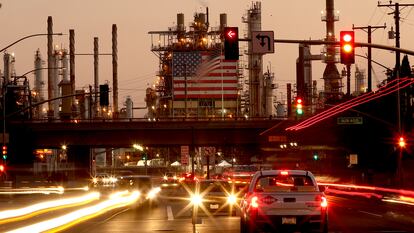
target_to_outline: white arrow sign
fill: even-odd
[[[252,39],[252,53],[256,54],[273,53],[274,53],[274,32],[272,31],[254,31],[256,32],[252,32],[251,41]]]

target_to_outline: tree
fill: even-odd
[[[412,75],[411,68],[409,62],[408,57],[406,54],[403,58],[402,63],[400,69],[400,77],[411,77]]]

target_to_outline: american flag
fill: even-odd
[[[218,51],[212,50],[214,51],[203,51],[177,52],[173,53],[173,77],[174,99],[181,99],[185,98],[185,79],[187,79],[187,98],[193,99],[206,98],[221,99],[222,97],[228,99],[235,99],[238,95],[237,60],[224,60],[224,56]]]

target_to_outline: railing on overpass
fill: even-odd
[[[167,117],[145,118],[104,118],[82,119],[49,119],[51,118],[24,120],[26,119],[20,120],[15,120],[11,122],[41,123],[55,123],[65,122],[77,123],[86,122],[90,123],[113,122],[160,122],[158,121],[167,122],[184,122],[182,121],[189,122],[194,121],[198,122],[207,121],[214,121],[218,122],[223,121],[258,121],[281,120],[287,120],[287,117],[275,117],[269,116],[271,117],[223,117],[225,118],[219,117]]]

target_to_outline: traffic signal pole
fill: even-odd
[[[367,70],[368,68],[367,87],[367,92],[371,92],[372,90],[372,51],[371,47],[368,47],[368,55],[367,57],[368,63]],[[381,28],[385,29],[386,27],[385,23],[383,26],[370,26],[370,25],[366,27],[356,27],[353,25],[352,29],[355,30],[355,29],[359,29],[367,32],[368,34],[368,43],[371,44],[372,40],[371,34],[373,33],[372,29],[374,29],[374,31],[379,28]]]

